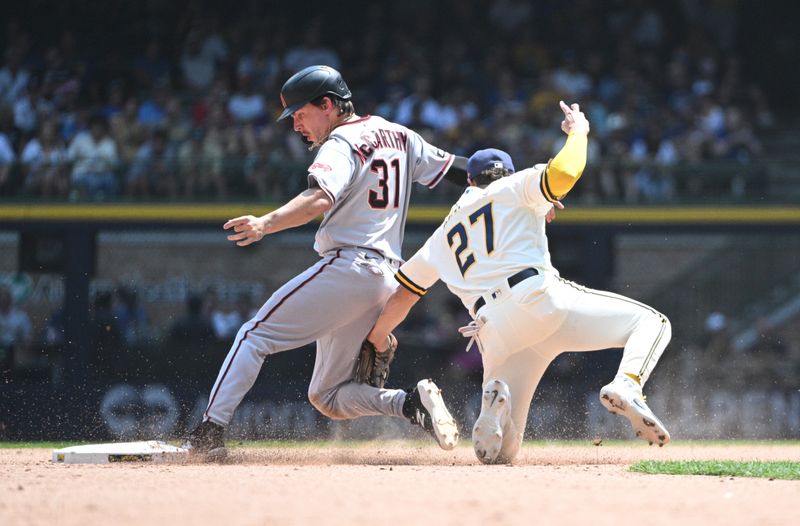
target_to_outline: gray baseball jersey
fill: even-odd
[[[332,200],[333,206],[325,216],[316,235],[315,249],[321,254],[342,246],[357,246],[373,249],[392,259],[400,260],[405,221],[413,181],[432,187],[436,185],[452,164],[453,156],[428,144],[416,133],[409,129],[376,116],[367,116],[338,126],[322,146],[309,170],[309,185],[320,187]]]
[[[374,116],[366,116],[339,125],[322,146],[309,169],[309,186],[322,188],[334,204],[325,215],[316,235],[315,248],[322,257],[320,261],[285,284],[270,297],[253,318],[241,327],[225,360],[211,392],[205,418],[222,425],[229,423],[236,408],[255,381],[267,355],[317,342],[316,362],[309,389],[309,400],[320,412],[332,418],[352,418],[371,415],[401,415],[405,392],[401,390],[379,389],[352,381],[360,345],[375,322],[385,302],[396,286],[393,276],[401,260],[401,247],[412,181],[435,187],[450,167],[455,157],[428,144],[412,130]]]

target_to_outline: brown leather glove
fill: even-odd
[[[389,344],[387,350],[383,352],[377,352],[374,346],[369,340],[365,339],[362,343],[356,367],[356,371],[354,381],[361,383],[366,383],[375,387],[383,388],[388,378],[391,363],[394,358],[397,345],[397,340],[393,334],[389,334]]]

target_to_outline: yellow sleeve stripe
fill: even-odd
[[[553,202],[557,200],[550,189],[549,184],[547,180],[549,170],[552,158],[547,164],[540,178],[540,189],[543,195],[548,201]]]
[[[428,291],[424,288],[417,285],[404,274],[399,269],[395,275],[395,279],[405,288],[411,292],[421,297]]]

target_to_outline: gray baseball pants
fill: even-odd
[[[211,392],[204,419],[226,426],[245,395],[253,386],[266,356],[306,345],[316,340],[316,361],[308,392],[310,403],[323,414],[333,419],[347,419],[376,415],[401,416],[405,394],[404,390],[380,389],[353,381],[360,345],[373,326],[385,303],[397,285],[393,277],[399,263],[385,258],[375,251],[345,246],[325,254],[321,260],[285,284],[268,299],[255,316],[241,327],[223,364]]]

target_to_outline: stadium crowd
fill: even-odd
[[[312,4],[301,25],[292,21],[299,13],[275,13],[267,4],[251,1],[214,10],[193,2],[146,3],[113,7],[86,1],[80,7],[58,6],[38,17],[11,16],[4,21],[0,78],[0,199],[116,200],[120,199],[177,200],[254,198],[277,201],[294,194],[306,183],[302,174],[312,155],[287,125],[275,123],[281,83],[293,72],[309,64],[324,63],[340,69],[350,85],[358,114],[378,114],[416,129],[434,144],[463,155],[489,145],[502,147],[526,163],[549,158],[560,146],[558,100],[579,101],[593,126],[589,165],[594,174],[575,191],[576,197],[590,201],[662,202],[717,193],[740,198],[753,183],[751,163],[764,152],[758,133],[774,124],[764,89],[749,75],[741,54],[743,22],[734,2],[629,0],[609,2],[497,0],[487,9],[480,3],[445,0],[434,2],[375,3],[361,10],[315,12]],[[724,164],[722,186],[712,177],[681,177],[681,168],[714,161]],[[449,202],[455,189],[434,197]]]

